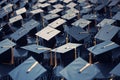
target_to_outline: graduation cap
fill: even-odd
[[[115,76],[120,76],[120,71],[119,73],[120,69],[120,62],[118,65],[114,67],[114,69],[109,73]]]
[[[63,8],[62,9],[65,7],[61,4],[56,4],[52,6],[55,8],[61,8],[59,9]]]
[[[65,6],[69,8],[75,8],[73,7],[77,6],[77,4],[73,2],[71,2]]]
[[[105,13],[106,11],[106,5],[105,4],[101,4],[97,6],[94,10],[101,14]]]
[[[73,26],[78,26],[82,28],[84,28],[92,22],[85,19],[82,19],[82,18],[72,23]]]
[[[34,15],[45,12],[41,9],[37,9],[35,10],[30,11],[31,14]]]
[[[41,62],[43,59],[43,54],[42,53],[46,52],[51,50],[51,49],[46,47],[35,44],[30,44],[32,45],[29,45],[21,47],[21,48],[26,50],[29,51],[28,54],[29,56],[33,56],[37,61]]]
[[[19,15],[25,13],[27,11],[25,7],[24,7],[22,8],[21,8],[17,10],[16,11],[16,15]]]
[[[79,0],[76,2],[80,3],[80,4],[85,2],[87,0]]]
[[[48,3],[44,3],[42,4],[40,3],[39,7],[43,9],[45,9],[45,8],[50,6],[50,4]]]
[[[18,2],[20,0],[12,0],[12,1],[14,4]]]
[[[57,14],[58,12],[58,14],[62,12],[64,10],[62,9],[57,8],[55,9],[54,9],[48,12],[52,14]]]
[[[73,17],[71,16],[75,17],[72,19],[75,19],[77,16],[78,20],[80,18],[80,14],[79,10],[74,8],[71,8],[66,11],[66,16],[68,14],[72,14],[69,16]],[[70,23],[73,22],[72,20]],[[65,16],[64,14],[63,16]],[[76,17],[75,16],[76,14]],[[69,20],[69,19],[68,18],[68,20]],[[69,22],[68,21],[68,23],[69,23]]]
[[[51,23],[52,22],[60,16],[57,14],[48,14],[42,17],[47,21],[49,22],[47,23]]]
[[[120,16],[119,18],[120,14],[120,12],[118,12],[111,18],[115,20],[120,20]]]
[[[8,4],[2,8],[5,10],[11,9],[13,6],[13,4],[9,4],[11,3]]]
[[[104,27],[106,25],[110,25],[114,23],[116,21],[112,19],[103,19],[98,25],[97,23],[97,27]]]
[[[51,23],[47,25],[53,28],[56,28],[64,24],[65,22],[66,24],[66,20],[59,18],[57,19]]]
[[[95,14],[87,14],[82,16],[83,19],[92,20],[96,20],[97,19],[97,15]]]
[[[89,33],[81,28],[79,27],[74,27],[70,28],[67,32],[70,36],[72,36],[75,40],[80,41],[84,39],[89,36]]]
[[[3,18],[4,21],[8,20],[9,16],[10,18],[10,13],[14,10],[12,8],[13,4],[8,4],[1,9],[0,10],[1,14],[0,15],[1,20]]]
[[[44,11],[41,9],[38,9],[30,11],[30,14],[35,17],[32,17],[36,20],[41,20],[42,16]]]
[[[50,0],[47,2],[52,4],[52,5],[58,2],[56,1],[58,0]]]
[[[15,26],[21,26],[22,25],[22,21],[21,20],[23,19],[21,15],[20,15],[13,17],[9,19],[9,23],[14,25]]]
[[[71,2],[73,0],[63,0],[63,2],[67,4]]]
[[[88,49],[89,51],[95,55],[103,54],[104,53],[112,50],[119,47],[119,45],[114,42],[108,40],[106,41],[105,41],[101,43],[96,45],[89,48]]]
[[[26,16],[26,11],[27,11],[25,7],[21,8],[17,10],[16,11],[16,15],[22,15],[23,18],[27,17]]]
[[[110,25],[104,25],[104,28],[103,26],[97,34],[96,34],[95,38],[99,39],[100,40],[104,40],[102,41],[106,40],[110,40],[118,33],[119,29],[119,27]]]
[[[38,36],[48,41],[49,40],[55,36],[59,33],[60,33],[60,31],[56,29],[52,28],[48,26],[44,28],[35,34],[37,35],[35,36]]]
[[[77,58],[77,49],[81,47],[80,46],[83,44],[71,43],[67,43],[59,47],[53,49],[52,52],[59,53],[61,55],[61,59],[64,66],[68,65],[70,62]],[[57,63],[56,64],[57,66]]]
[[[119,0],[112,0],[112,1],[108,6],[110,7],[118,5],[116,4],[119,3]]]
[[[66,22],[68,23],[72,23],[73,22],[76,17],[77,19],[77,15],[74,13],[68,13],[60,17],[62,18],[68,21]]]
[[[91,24],[91,26],[96,26],[97,21],[98,19],[98,15],[96,14],[85,14],[87,15],[83,15],[82,18],[88,20],[92,21]]]
[[[40,75],[41,77],[43,73],[47,71],[46,70],[43,66],[42,68],[42,64],[41,66],[33,57],[31,57],[29,58],[22,63],[10,72],[9,73],[9,74],[13,80],[22,80],[20,79],[25,80],[34,80],[38,78]]]
[[[46,0],[38,0],[38,3],[42,3],[46,2]]]
[[[13,48],[16,44],[8,39],[4,39],[6,40],[2,40],[0,43],[0,62],[2,63],[6,62],[4,63],[9,63],[11,60],[12,65],[13,63]]]
[[[29,21],[21,26],[24,26],[20,28],[17,30],[17,31],[10,35],[10,38],[16,42],[17,42],[18,45],[25,45],[27,44],[27,39],[26,34],[27,34],[33,29],[39,25],[39,23],[34,20],[31,20]],[[23,43],[24,43],[25,44],[23,44]]]
[[[35,33],[39,30],[37,30],[40,25],[40,23],[33,19],[32,19],[21,26],[25,27],[29,32],[27,34],[31,37],[35,37]]]
[[[82,15],[88,13],[90,13],[92,10],[92,8],[83,8],[80,12]]]
[[[60,74],[64,77],[66,78],[64,79],[71,80],[92,80],[96,78],[96,75],[98,75],[100,71],[99,70],[94,64],[90,64],[81,58],[80,57],[78,58],[71,63],[61,71],[60,70]]]

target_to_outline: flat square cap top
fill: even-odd
[[[62,53],[63,54],[78,47],[82,45],[83,44],[70,43],[66,43],[68,44],[65,44],[59,47],[52,50],[54,52]]]
[[[78,10],[74,8],[70,8],[70,9],[66,11],[66,13],[70,14],[74,14],[72,13],[76,14],[80,12]]]
[[[9,19],[9,23],[13,23],[19,21],[23,19],[21,15],[17,15],[19,16],[16,16],[12,18]]]
[[[38,54],[45,52],[51,49],[48,48],[43,46],[42,46],[34,44],[30,45],[29,45],[21,47],[21,48],[29,51],[34,52]]]
[[[72,1],[73,0],[63,0],[64,3],[68,3]]]
[[[84,28],[92,22],[87,20],[81,18],[81,19],[78,20],[72,23],[73,26],[78,26],[82,28]]]
[[[112,2],[108,5],[109,7],[116,6],[120,1],[118,0],[112,0]]]
[[[117,12],[113,17],[112,19],[116,20],[120,20],[120,12]]]
[[[25,27],[22,27],[15,32],[10,35],[10,38],[16,41],[17,41],[29,32]]]
[[[16,14],[19,15],[25,13],[27,11],[25,7],[24,7],[22,8],[21,8],[17,10],[16,9]]]
[[[38,22],[32,19],[32,20],[29,21],[22,25],[22,27],[17,30],[17,31],[10,35],[10,39],[11,38],[16,41],[23,37],[25,35],[31,30],[38,26],[40,24]]]
[[[66,6],[70,8],[75,8],[73,7],[77,6],[77,4],[73,2],[71,2],[67,5]]]
[[[79,0],[76,2],[81,3],[82,3],[86,1],[87,0]]]
[[[84,8],[79,12],[82,14],[88,13],[93,9],[91,8]]]
[[[60,33],[60,31],[56,29],[52,28],[48,26],[44,28],[40,31],[36,33],[36,35],[48,41],[59,33]]]
[[[41,66],[33,57],[31,57],[29,58],[22,63],[10,72],[9,74],[12,78],[14,80],[34,80],[44,73],[45,71],[46,73],[46,70],[43,66],[42,68],[42,64]]]
[[[48,12],[54,14],[55,14],[60,12],[64,10],[62,9],[57,8],[55,9],[54,9]]]
[[[46,0],[38,0],[39,4],[40,3],[46,2]]]
[[[93,10],[98,11],[105,7],[105,5],[103,4],[99,5]]]
[[[88,15],[83,15],[82,18],[89,20],[96,20],[97,19],[97,15],[95,14],[86,14]]]
[[[63,8],[65,7],[61,4],[57,4],[52,6],[55,8]]]
[[[97,23],[97,27],[104,27],[106,25],[110,25],[114,23],[116,21],[112,19],[103,19],[98,25]]]
[[[42,3],[44,4],[40,3],[39,3],[38,7],[44,8],[50,6],[50,4],[48,3]]]
[[[36,27],[37,27],[41,24],[33,19],[32,19],[21,26],[25,27],[28,31],[29,31],[35,28]]]
[[[2,8],[6,10],[12,8],[13,6],[13,4],[8,4]]]
[[[59,18],[57,19],[51,23],[47,25],[53,28],[56,28],[62,25],[66,22],[66,20]]]
[[[16,44],[8,39],[6,39],[0,42],[0,54],[1,54],[8,50],[16,45]]]
[[[42,17],[44,18],[44,19],[48,21],[52,19],[58,18],[60,16],[57,14],[48,14]]]
[[[120,63],[109,73],[115,75],[116,76],[120,76]]]
[[[61,71],[60,70],[60,74],[68,80],[93,80],[100,71],[99,70],[94,64],[90,64],[86,62],[86,61],[79,57],[80,58],[78,58],[71,63]]]
[[[93,46],[87,49],[89,50],[89,51],[95,55],[98,55],[112,50],[119,47],[119,45],[114,42],[110,41],[107,41],[103,42],[94,46]]]
[[[48,3],[56,3],[58,1],[56,0],[49,0]]]
[[[76,40],[79,41],[84,39],[89,36],[89,33],[81,28],[82,27],[73,27],[71,28],[66,32],[71,36]]]
[[[43,13],[44,11],[41,9],[35,9],[37,10],[33,10],[29,12],[34,15],[39,13]]]
[[[70,20],[76,17],[77,15],[74,13],[68,13],[60,17],[64,18],[62,19]]]
[[[97,34],[96,33],[95,38],[102,40],[110,40],[117,34],[120,29],[120,28],[115,26],[109,25],[105,25],[105,26],[101,28]]]

